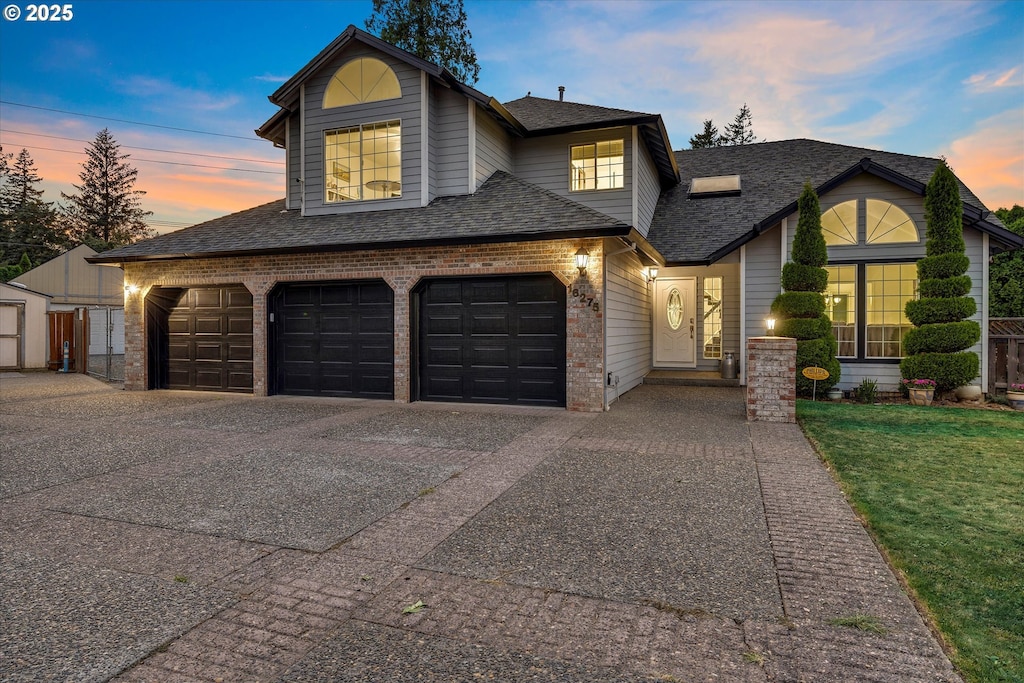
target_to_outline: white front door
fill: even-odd
[[[696,277],[684,277],[682,278],[660,278],[655,281],[654,324],[654,367],[695,367],[696,363],[695,351],[696,321]]]

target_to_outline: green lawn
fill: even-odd
[[[1024,681],[1024,413],[901,405],[868,405],[797,401],[797,417],[805,432],[837,473],[855,508],[866,518],[875,537],[930,612],[956,651],[953,660],[969,681]]]

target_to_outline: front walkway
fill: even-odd
[[[796,426],[746,423],[738,389],[644,386],[628,394],[603,415],[550,410],[286,398],[259,398],[180,392],[120,392],[82,376],[0,376],[0,594],[5,626],[0,632],[0,677],[5,680],[176,681],[649,681],[955,681],[959,679]],[[874,617],[884,634],[834,625],[835,619]]]

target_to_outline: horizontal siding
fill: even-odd
[[[299,116],[297,113],[289,116],[286,158],[286,173],[288,208],[295,209],[300,208],[301,194],[301,153]]]
[[[522,179],[632,225],[632,193],[631,184],[633,180],[631,130],[627,127],[621,128],[515,140],[515,174]],[[624,185],[623,189],[582,192],[569,192],[570,145],[620,139],[624,140]]]
[[[510,137],[493,118],[478,107],[476,118],[476,145],[477,157],[475,167],[475,187],[478,188],[496,171],[514,172],[512,141]]]
[[[697,342],[696,359],[696,369],[700,371],[718,371],[720,367],[720,359],[703,359],[703,341],[704,337],[703,318],[705,307],[703,297],[704,277],[721,277],[723,281],[723,314],[722,347],[723,352],[730,351],[734,352],[739,360],[742,349],[740,342],[741,297],[739,264],[735,263],[718,263],[705,267],[682,267],[664,268],[659,271],[658,277],[697,277],[697,304],[699,312],[696,333]]]
[[[435,134],[431,136],[432,157],[437,170],[437,194],[441,196],[465,194],[468,189],[470,168],[469,155],[469,130],[467,102],[466,98],[446,88],[437,88],[432,98],[435,105],[431,111],[436,111]]]
[[[747,244],[745,269],[746,277],[746,305],[745,318],[747,338],[765,336],[764,320],[769,316],[772,303],[780,291],[781,265],[780,226],[775,226]],[[740,352],[745,354],[746,340],[743,340],[743,347]]]
[[[637,163],[637,223],[634,227],[645,237],[647,236],[661,191],[659,177],[653,160],[645,145],[641,142],[638,146]]]
[[[618,386],[606,386],[606,403],[611,403],[619,396],[640,384],[651,368],[652,351],[651,310],[651,291],[642,272],[642,264],[633,252],[608,257],[606,261],[605,315],[606,319],[606,371],[618,377]],[[609,249],[614,252],[619,243]]]
[[[305,174],[306,214],[317,215],[416,207],[420,205],[421,182],[428,179],[421,179],[421,72],[405,63],[360,44],[354,43],[307,81],[305,89]],[[402,129],[402,197],[398,199],[332,204],[324,204],[324,131],[389,120],[401,120]],[[371,56],[382,60],[394,69],[402,90],[402,98],[322,110],[322,99],[328,83],[339,67],[350,60],[362,56]]]

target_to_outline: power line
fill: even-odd
[[[192,152],[186,152],[153,148],[149,148],[126,145],[118,145],[123,148],[191,156],[240,161],[254,163],[271,164],[283,166],[283,162],[276,161],[252,159],[219,155],[215,155]],[[0,128],[0,132],[18,134],[22,134],[32,136],[91,144],[93,141],[58,136],[35,133],[10,129],[6,129]]]
[[[149,163],[178,166],[233,171],[237,172],[279,175],[282,171],[277,171],[223,167],[188,163],[146,159],[131,157],[131,161],[136,162]],[[85,150],[66,150],[30,145],[29,148],[35,150],[53,151],[78,155],[85,154]]]
[[[251,142],[262,142],[259,139],[220,133],[175,127],[101,116],[44,107],[2,100],[0,100],[0,104],[51,112],[110,121],[129,124],[197,134],[214,136],[244,140]]]

